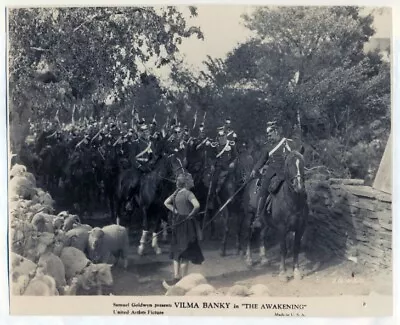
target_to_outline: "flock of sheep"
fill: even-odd
[[[128,268],[128,257],[129,241],[127,229],[118,225],[109,225],[102,228],[93,228],[89,225],[81,223],[79,217],[65,211],[55,214],[54,202],[50,194],[37,187],[34,175],[28,172],[24,165],[15,164],[10,171],[9,184],[10,244],[10,262],[9,267],[11,295],[38,296],[69,295],[101,295],[114,284],[111,268],[122,258],[124,269]],[[173,287],[169,287],[165,284],[166,296],[194,295],[198,296],[211,295],[243,296],[268,295],[268,288],[264,285],[257,285],[250,287],[235,285],[224,292],[217,290],[207,282],[203,275],[194,273],[186,276]]]
[[[34,175],[28,172],[25,166],[17,164],[12,167],[9,177],[10,248],[10,287],[13,295],[47,296],[60,295],[93,294],[102,295],[104,287],[110,287],[113,283],[111,267],[117,263],[119,258],[123,259],[124,268],[128,268],[128,255],[129,242],[127,230],[123,226],[111,225],[100,228],[94,228],[85,224],[81,224],[79,217],[63,211],[55,215],[54,202],[49,194],[37,187]]]

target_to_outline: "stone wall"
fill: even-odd
[[[308,229],[304,239],[305,249],[326,254],[331,254],[354,261],[371,268],[392,268],[392,226],[391,195],[363,185],[363,180],[328,179],[322,180],[307,180],[307,189],[309,194],[310,220]]]

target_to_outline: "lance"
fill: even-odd
[[[198,113],[197,108],[194,116],[194,121],[192,129],[194,129],[196,125],[197,121],[197,115]]]
[[[57,124],[61,125],[61,123],[58,116],[59,112],[59,110],[58,108],[55,116],[55,120],[59,123]]]
[[[75,149],[83,143],[85,139],[85,136],[75,147]]]
[[[122,137],[121,135],[115,142],[113,145],[113,147],[117,145],[121,139]]]
[[[100,128],[98,132],[96,134],[91,140],[90,143],[92,143],[94,139],[96,139],[99,135],[101,132],[103,128]]]

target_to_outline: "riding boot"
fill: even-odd
[[[272,210],[271,209],[271,194],[269,194],[266,201],[264,206],[263,211],[266,211],[268,215],[270,215]]]
[[[260,197],[258,201],[256,213],[256,215],[252,224],[252,227],[255,228],[261,228],[262,226],[261,220],[262,210],[263,210],[262,208],[264,204],[264,197]]]

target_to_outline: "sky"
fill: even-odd
[[[201,70],[203,66],[202,62],[206,60],[207,56],[223,58],[240,43],[245,41],[253,34],[243,24],[241,15],[252,12],[253,8],[249,6],[237,5],[201,5],[196,7],[198,8],[198,16],[190,19],[189,14],[185,16],[188,26],[199,26],[204,35],[204,41],[200,40],[195,36],[184,40],[179,48],[181,55],[185,57],[186,64],[195,72]],[[379,11],[375,10],[375,19],[374,23],[376,30],[375,37],[390,37],[391,33],[391,16],[390,9],[384,9]],[[154,70],[150,66],[147,68],[160,77],[163,82],[168,84],[168,69]],[[188,13],[188,9],[182,7],[181,12]],[[372,9],[366,9],[365,12],[369,12]]]
[[[195,36],[189,39],[185,39],[179,50],[186,56],[187,63],[196,68],[201,66],[202,61],[206,59],[207,55],[214,57],[223,57],[238,44],[243,42],[253,34],[243,25],[243,21],[241,15],[251,12],[252,8],[249,6],[232,6],[216,5],[214,6],[202,6],[198,7],[198,16],[187,20],[188,24],[200,27],[204,35],[204,41],[198,40]]]

